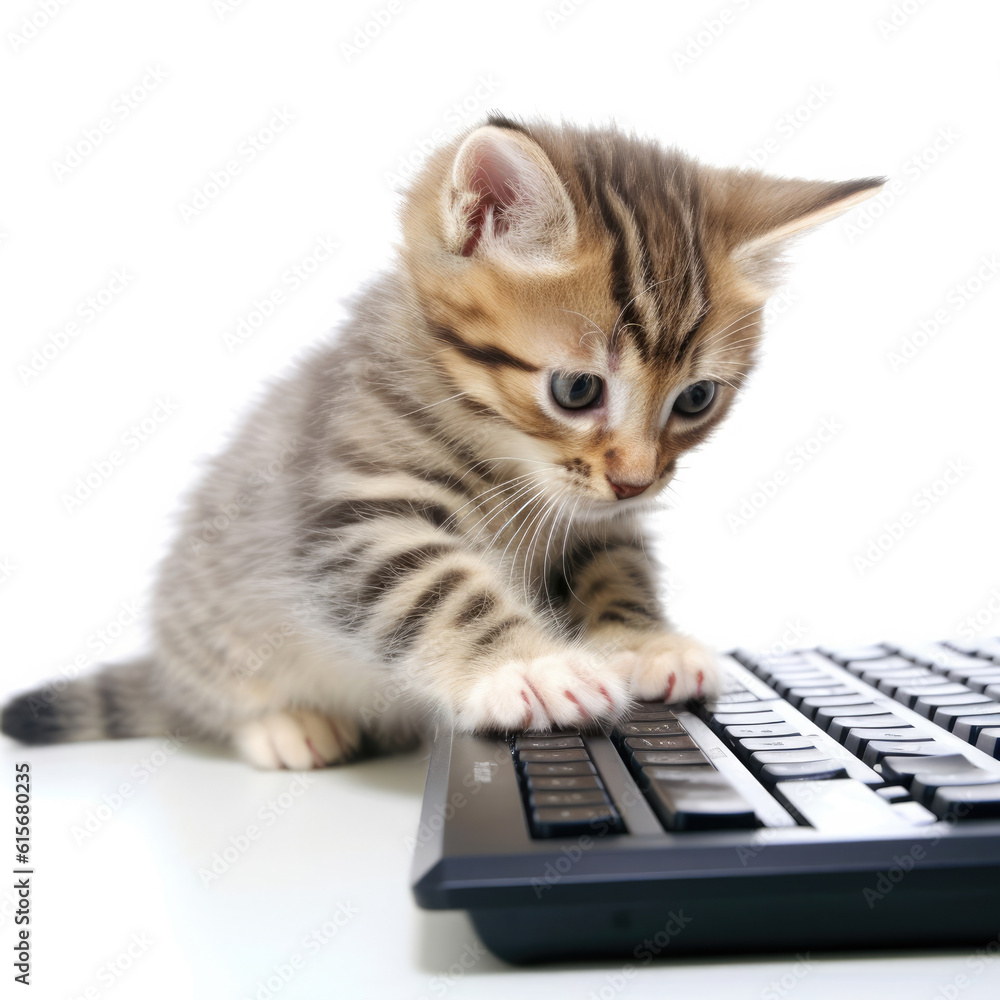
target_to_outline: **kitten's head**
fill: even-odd
[[[680,454],[702,441],[723,418],[754,363],[763,304],[776,285],[781,250],[788,240],[874,194],[883,180],[872,178],[836,183],[771,178],[754,171],[712,168],[617,131],[521,124],[496,117],[432,159],[405,204],[403,255],[430,332],[429,352],[451,391],[488,430],[484,455],[536,480],[551,498],[575,497],[580,512],[607,513],[643,504],[669,482]]]

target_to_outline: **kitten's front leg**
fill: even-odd
[[[715,693],[719,685],[719,674],[714,654],[698,641],[671,630],[656,596],[656,586],[649,560],[637,540],[622,538],[585,544],[568,556],[566,571],[560,582],[572,617],[588,641],[608,651],[609,656],[628,677],[632,695],[639,699],[678,702]],[[633,654],[613,656],[616,650],[624,650]]]
[[[559,637],[549,617],[527,602],[492,555],[470,549],[460,532],[429,524],[415,516],[370,518],[356,527],[357,541],[366,543],[349,585],[342,575],[350,560],[343,554],[326,562],[330,574],[323,585],[332,616],[393,672],[412,700],[433,714],[443,714],[462,731],[507,730],[569,725],[616,714],[627,704],[627,680],[607,668],[602,657],[586,644]]]

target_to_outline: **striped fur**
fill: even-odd
[[[470,730],[565,724],[616,713],[631,697],[683,699],[711,688],[714,667],[705,649],[668,628],[643,544],[641,519],[673,474],[679,456],[703,440],[724,417],[754,364],[762,307],[777,279],[779,254],[786,241],[875,191],[878,180],[839,184],[774,179],[755,173],[713,168],[613,129],[582,129],[496,118],[433,155],[404,205],[401,260],[355,300],[352,321],[266,396],[188,502],[180,534],[162,567],[155,596],[153,658],[113,669],[56,692],[31,692],[6,707],[2,729],[27,743],[153,734],[172,729],[233,744],[258,766],[310,767],[349,757],[365,734],[384,741],[406,739],[440,719]],[[549,387],[553,372],[594,374],[604,387],[593,409],[568,411],[555,403]],[[715,399],[701,414],[678,411],[679,394],[696,382],[714,383]]]

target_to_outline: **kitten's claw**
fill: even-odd
[[[355,751],[360,741],[360,731],[353,721],[340,718],[334,719],[309,710],[287,710],[239,725],[234,734],[232,742],[242,757],[254,766],[261,769],[309,770],[343,761]]]
[[[621,677],[608,672],[599,661],[574,651],[567,651],[526,660],[508,661],[490,669],[475,681],[458,707],[455,726],[462,731],[513,731],[525,728],[541,729],[585,723],[615,714],[627,701],[627,686]]]
[[[637,659],[632,671],[631,688],[633,696],[641,700],[661,700],[665,702],[682,702],[689,699],[715,695],[719,689],[719,670],[712,652],[696,640],[679,634],[666,632],[653,634],[633,651]]]

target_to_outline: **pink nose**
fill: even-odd
[[[615,493],[618,499],[627,499],[641,494],[652,485],[652,481],[639,484],[630,484],[613,482],[610,478],[606,476],[611,487]]]

